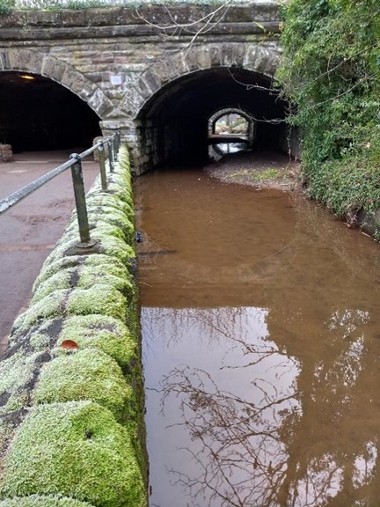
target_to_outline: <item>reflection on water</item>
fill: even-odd
[[[179,309],[144,308],[142,316],[146,345],[158,368],[147,369],[148,425],[151,415],[161,410],[162,419],[154,424],[154,433],[149,436],[152,447],[159,445],[158,456],[151,452],[151,459],[158,462],[154,467],[170,470],[169,480],[175,485],[168,504],[166,496],[167,486],[153,470],[152,485],[157,505],[164,505],[265,505],[274,485],[281,482],[287,460],[286,447],[279,436],[279,422],[290,414],[297,414],[301,409],[296,397],[296,382],[299,365],[295,359],[287,356],[269,339],[266,321],[268,311],[264,309],[248,308]],[[161,448],[169,451],[165,461],[161,460]],[[178,504],[178,496],[191,496]],[[183,363],[178,363],[178,352],[183,356]]]
[[[143,235],[139,270],[142,301],[142,322],[147,401],[148,448],[151,467],[151,507],[295,506],[374,507],[380,504],[380,481],[378,475],[378,450],[380,430],[380,399],[378,388],[380,380],[379,285],[379,247],[367,238],[349,230],[313,205],[284,194],[260,192],[220,184],[200,174],[189,172],[154,175],[142,178],[135,188],[139,227]],[[210,220],[220,223],[225,216],[223,231],[210,227]]]

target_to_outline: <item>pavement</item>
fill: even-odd
[[[70,169],[49,182],[0,216],[0,355],[5,350],[12,325],[16,317],[27,308],[31,295],[32,286],[45,260],[62,234],[75,206]],[[0,162],[0,200],[66,161],[71,153],[84,150],[71,150],[40,152],[24,152],[14,155],[13,162]],[[83,163],[83,172],[86,191],[90,188],[99,171],[98,164],[88,157]]]

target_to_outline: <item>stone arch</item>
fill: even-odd
[[[209,117],[208,124],[208,134],[210,135],[214,133],[215,124],[219,119],[228,114],[236,114],[242,117],[247,121],[249,126],[248,131],[250,138],[253,138],[255,126],[255,122],[250,114],[242,109],[231,107],[226,107],[228,108],[219,109]]]
[[[123,102],[124,110],[129,112],[131,119],[137,119],[145,105],[165,86],[183,76],[196,72],[220,67],[229,68],[239,68],[259,74],[271,80],[274,76],[280,57],[280,49],[278,45],[271,43],[267,45],[254,43],[230,43],[215,43],[199,46],[194,46],[190,49],[181,51],[174,55],[159,60],[140,75],[136,83],[127,91]]]
[[[258,93],[270,87],[280,59],[280,45],[276,42],[263,41],[259,43],[205,43],[201,46],[195,45],[187,51],[183,50],[169,56],[160,58],[132,81],[121,102],[120,109],[129,123],[125,125],[123,134],[131,149],[131,158],[135,172],[139,174],[153,167],[172,163],[181,157],[188,163],[201,163],[205,161],[208,151],[207,126],[206,109],[210,115],[216,111],[217,102],[221,102],[220,107],[240,107],[237,97],[230,105],[220,98],[215,100],[215,106],[212,111],[209,104],[203,109],[189,106],[196,97],[197,93],[204,89],[206,96],[210,91],[207,81],[210,77],[217,76],[222,79],[225,89],[229,87],[228,83],[248,92],[250,91],[251,77],[260,83],[258,88],[253,87],[252,93]],[[271,98],[271,108],[277,110],[283,107]],[[262,137],[278,142],[272,134],[266,136],[262,127]],[[246,97],[241,107],[248,111]],[[183,118],[183,114],[189,121],[184,122],[175,118]],[[231,72],[236,71],[234,77]],[[247,86],[243,86],[247,80]]]
[[[48,54],[26,49],[2,48],[0,51],[0,71],[13,71],[26,72],[43,76],[52,80],[63,86],[87,103],[90,108],[101,118],[105,117],[114,107],[112,103],[99,87],[90,81],[82,74],[71,65]]]
[[[235,114],[245,119],[247,123],[247,127],[245,135],[247,136],[246,141],[248,144],[248,146],[252,146],[254,140],[256,127],[256,123],[252,117],[250,113],[241,108],[233,107],[225,107],[227,108],[217,109],[208,119],[208,136],[215,136],[216,130],[216,125],[218,121],[226,115]],[[225,153],[221,147],[216,144],[212,144],[208,147],[209,155],[210,159],[215,160],[219,160]],[[231,153],[228,150],[227,153]]]

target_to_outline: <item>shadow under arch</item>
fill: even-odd
[[[217,111],[225,109],[244,111],[247,117],[257,120],[255,143],[259,149],[280,150],[285,128],[283,123],[286,115],[286,103],[272,92],[271,80],[263,75],[242,69],[232,69],[228,67],[214,67],[209,69],[195,71],[180,77],[164,86],[141,109],[135,121],[139,154],[142,156],[142,164],[137,172],[143,172],[154,167],[170,165],[194,165],[208,163],[208,124],[210,116]]]
[[[262,120],[258,134],[258,141],[262,146],[276,149],[281,145],[280,140],[284,126],[272,124],[266,120],[274,118],[282,122],[285,117],[286,103],[272,87],[280,56],[280,46],[262,43],[230,43],[194,44],[190,49],[179,51],[161,60],[143,72],[124,97],[122,107],[128,111],[134,123],[132,138],[133,152],[132,160],[137,175],[155,167],[173,164],[202,164],[208,161],[207,122],[211,114],[221,108],[236,108],[245,110],[249,115]]]
[[[93,138],[101,134],[99,123],[102,114],[110,109],[110,102],[100,89],[69,64],[48,55],[27,49],[0,50],[0,98],[1,102],[0,121],[0,142],[12,145],[13,151],[40,151],[82,147],[92,143]]]
[[[86,102],[91,109],[102,119],[113,109],[113,104],[99,87],[94,83],[90,81],[81,73],[68,63],[62,60],[56,58],[48,54],[28,49],[0,48],[0,72],[5,71],[24,72],[42,76],[50,79],[66,88],[81,99]]]

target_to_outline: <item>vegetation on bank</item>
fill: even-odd
[[[291,124],[299,127],[302,141],[302,159],[305,182],[310,196],[324,204],[337,215],[345,217],[353,224],[360,210],[372,215],[380,206],[380,6],[378,0],[291,0],[283,7],[284,17],[282,40],[284,48],[284,57],[279,76],[286,94],[295,108],[290,120]]]

